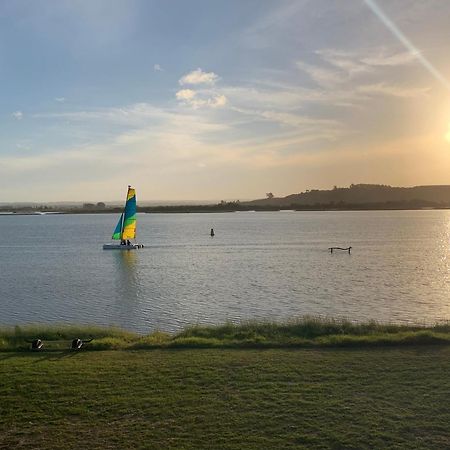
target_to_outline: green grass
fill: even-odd
[[[447,322],[431,326],[385,324],[374,322],[358,323],[342,320],[311,318],[307,317],[282,323],[251,321],[239,324],[228,323],[223,325],[209,326],[191,326],[176,334],[155,332],[145,336],[115,328],[106,328],[87,326],[29,326],[0,329],[0,351],[28,351],[30,347],[29,341],[35,338],[43,339],[46,350],[58,350],[67,349],[71,339],[78,337],[82,339],[95,338],[86,348],[92,350],[124,350],[170,348],[290,348],[313,347],[343,347],[434,344],[446,345],[450,344],[450,323]]]
[[[397,449],[441,449],[450,447],[450,375],[450,323],[428,326],[384,324],[373,322],[355,324],[349,321],[304,318],[283,323],[253,322],[215,326],[191,326],[176,334],[157,332],[144,336],[118,329],[83,326],[28,326],[0,329],[0,449],[113,449],[141,448],[156,449],[275,449],[281,448],[358,449],[386,448]],[[67,348],[74,337],[95,339],[80,352],[71,352]],[[28,341],[39,337],[45,341],[44,351],[30,352]]]
[[[395,347],[278,349],[175,349],[81,352],[0,352],[0,449],[7,449],[257,449],[441,449],[450,447],[450,346],[410,346]],[[208,335],[200,337],[198,328],[186,330],[183,339],[213,339]],[[221,330],[228,335],[233,329],[228,326]]]

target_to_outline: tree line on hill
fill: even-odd
[[[266,198],[243,203],[244,205],[259,206],[266,206],[291,207],[296,210],[314,206],[318,207],[347,208],[379,209],[385,207],[389,209],[396,208],[417,208],[430,207],[445,208],[450,207],[450,185],[434,186],[417,186],[408,188],[374,184],[352,184],[348,187],[335,187],[330,190],[322,190],[314,189],[280,198],[268,193]]]
[[[248,211],[277,211],[281,209],[302,210],[363,210],[445,208],[450,208],[450,185],[432,186],[418,186],[409,188],[372,184],[352,184],[348,187],[335,187],[330,190],[322,190],[314,189],[284,197],[275,197],[271,192],[266,194],[266,198],[252,201],[222,201],[216,204],[192,205],[186,204],[180,205],[138,206],[138,212],[153,213],[219,212]],[[123,207],[115,205],[111,207],[103,202],[87,203],[79,206],[49,205],[6,205],[0,206],[0,212],[32,213],[36,211],[43,212],[86,213],[105,213],[120,212]]]

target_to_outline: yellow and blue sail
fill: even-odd
[[[136,236],[136,195],[135,190],[129,186],[126,200],[125,209],[121,216],[113,234],[112,239],[119,240],[123,240],[134,239]]]

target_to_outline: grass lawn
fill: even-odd
[[[401,347],[261,349],[174,349],[98,351],[28,353],[11,351],[0,353],[0,449],[124,449],[128,448],[183,449],[255,449],[300,448],[363,449],[439,449],[450,448],[450,347],[446,345]]]

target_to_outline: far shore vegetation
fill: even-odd
[[[355,323],[349,321],[307,317],[286,322],[265,322],[251,321],[239,324],[229,323],[218,325],[198,325],[190,326],[176,333],[169,333],[158,331],[143,335],[112,327],[64,325],[29,325],[0,328],[0,351],[29,351],[32,339],[41,339],[44,343],[43,350],[61,350],[68,349],[71,340],[77,338],[84,340],[94,339],[84,347],[88,350],[124,350],[182,348],[306,348],[339,347],[400,346],[417,345],[450,345],[450,322],[443,322],[431,326],[390,324],[384,324],[375,322]]]
[[[299,211],[356,210],[398,210],[421,209],[450,209],[450,185],[436,186],[418,186],[407,188],[373,184],[352,184],[348,187],[338,187],[328,190],[309,189],[298,194],[292,194],[285,197],[276,197],[272,192],[266,193],[266,198],[250,201],[221,201],[217,203],[198,204],[160,205],[151,206],[139,204],[137,210],[142,213],[220,213],[229,212],[294,210]],[[76,205],[68,203],[40,204],[6,204],[0,205],[0,213],[25,214],[48,213],[81,214],[120,213],[123,207],[118,204],[110,204],[100,201],[95,203],[87,203]]]

